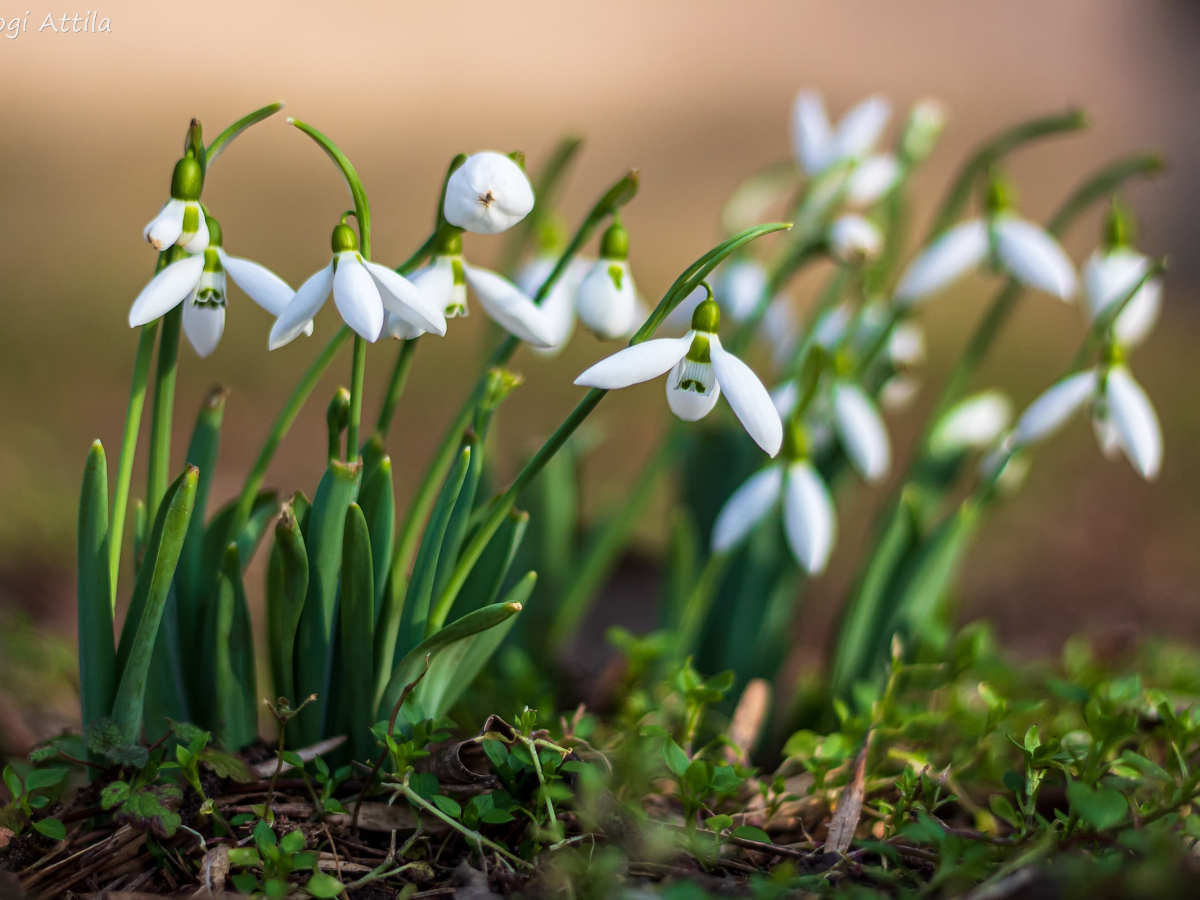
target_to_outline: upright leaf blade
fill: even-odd
[[[217,618],[215,658],[216,682],[216,711],[215,734],[228,750],[238,750],[253,742],[257,736],[257,694],[253,638],[237,546],[231,542],[227,549],[218,584]]]
[[[374,598],[371,538],[363,511],[358,505],[351,503],[345,516],[339,609],[339,627],[341,647],[339,670],[336,674],[337,711],[332,718],[339,726],[337,730],[348,735],[350,755],[359,761],[371,757],[375,744],[370,728],[374,723],[374,677],[373,654]]]
[[[275,696],[287,698],[295,707],[304,700],[297,695],[295,684],[294,653],[297,632],[306,596],[309,577],[308,558],[299,522],[295,514],[300,502],[295,499],[284,508],[275,530],[276,539],[268,574],[267,605],[269,650]]]
[[[202,623],[197,605],[203,577],[202,571],[207,503],[216,470],[222,421],[228,392],[224,387],[217,386],[210,391],[200,409],[187,450],[186,461],[200,471],[193,514],[180,559],[176,588],[178,597],[178,619],[180,634],[184,638],[198,633]],[[185,664],[193,666],[198,655],[199,648],[196,643],[185,639],[183,643]]]
[[[308,556],[309,579],[296,642],[296,692],[300,698],[316,693],[319,699],[304,710],[298,718],[302,740],[311,744],[321,739],[329,703],[328,691],[332,658],[334,617],[340,576],[345,514],[354,497],[361,465],[331,460],[316,493],[304,538]]]
[[[199,472],[189,465],[183,474],[166,490],[147,543],[145,559],[139,572],[117,653],[118,686],[112,716],[126,741],[133,744],[138,739],[150,666],[159,627],[192,513]]]
[[[382,605],[395,538],[395,505],[391,457],[385,455],[376,461],[369,476],[364,468],[364,482],[359,501],[370,534],[373,583],[374,587],[373,622],[377,619]]]
[[[80,497],[78,527],[78,572],[77,595],[79,658],[82,720],[85,727],[96,719],[110,715],[115,690],[116,662],[110,589],[107,464],[103,445],[97,440],[92,446],[87,458]]]
[[[517,557],[530,523],[530,514],[520,510],[512,510],[505,523],[495,534],[469,576],[453,607],[453,612],[460,617],[495,602]]]

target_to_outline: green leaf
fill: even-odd
[[[372,629],[381,609],[394,545],[395,529],[395,505],[391,457],[384,455],[375,465],[370,473],[364,468],[364,484],[359,497],[359,503],[366,521],[371,543],[370,547],[374,590]]]
[[[701,797],[707,794],[712,784],[712,774],[710,764],[701,759],[693,759],[684,772],[683,779],[688,787],[696,797]]]
[[[351,503],[345,516],[339,608],[340,668],[336,675],[337,711],[331,718],[337,724],[337,732],[348,734],[351,757],[360,760],[369,759],[375,751],[375,743],[369,728],[374,720],[373,709],[374,671],[372,654],[373,642],[374,600],[371,539],[363,511],[358,505]]]
[[[173,784],[157,784],[131,790],[115,817],[117,821],[145,830],[149,830],[163,838],[172,837],[181,823],[180,815],[174,809],[182,798],[182,792],[179,787]]]
[[[295,706],[302,702],[296,691],[294,671],[294,654],[296,638],[308,588],[309,572],[308,559],[299,520],[296,514],[297,502],[294,498],[292,503],[285,507],[275,529],[275,544],[269,564],[267,598],[269,651],[276,697],[286,697]]]
[[[38,832],[47,837],[57,841],[65,840],[66,836],[66,829],[62,822],[56,818],[45,818],[41,820],[34,822],[33,826]]]
[[[228,146],[232,141],[248,128],[262,121],[284,108],[283,102],[276,102],[263,107],[239,119],[222,131],[208,146],[206,150],[206,169],[211,166],[216,159]]]
[[[376,718],[387,718],[400,697],[402,690],[425,671],[428,655],[430,674],[436,674],[434,667],[442,655],[473,636],[502,624],[520,612],[521,606],[516,603],[501,603],[489,606],[467,615],[447,626],[409,652],[396,667],[377,705]]]
[[[663,750],[664,759],[669,770],[677,777],[683,777],[688,768],[690,761],[686,754],[672,738],[668,736],[664,741]]]
[[[508,576],[524,540],[531,518],[527,512],[513,509],[505,522],[492,538],[468,577],[452,608],[452,615],[460,616],[496,602],[498,595]],[[538,575],[539,585],[542,577],[539,569]]]
[[[337,898],[344,889],[344,885],[334,877],[325,873],[319,872],[314,874],[304,886],[305,890],[315,898]]]
[[[462,810],[460,804],[451,798],[440,794],[436,794],[432,796],[431,801],[443,812],[455,818],[461,818]]]
[[[215,734],[225,747],[236,751],[257,739],[257,695],[253,637],[248,607],[243,585],[237,545],[232,543],[228,547],[218,587],[215,658],[215,691],[216,709]]]
[[[96,441],[89,452],[81,491],[78,522],[77,595],[79,665],[82,717],[84,726],[111,713],[116,686],[116,655],[114,639],[109,558],[107,472],[105,452],[101,443]]]
[[[252,847],[237,847],[229,849],[229,861],[231,865],[244,867],[261,865],[262,860],[257,849]]]
[[[62,783],[67,774],[67,770],[63,768],[51,768],[49,769],[34,769],[25,776],[25,791],[30,794],[34,791],[56,786]]]
[[[430,664],[430,669],[414,690],[413,697],[428,718],[438,719],[447,714],[464,692],[469,688],[484,666],[501,644],[517,620],[515,614],[505,618],[497,624],[445,647]],[[496,605],[500,608],[522,610],[528,602],[537,580],[537,573],[529,572],[512,588],[501,603]]]
[[[209,747],[202,750],[200,757],[202,762],[211,767],[219,778],[232,780],[239,783],[249,783],[255,781],[257,777],[253,771],[241,756]]]
[[[140,733],[144,701],[152,656],[164,609],[191,516],[199,473],[190,465],[165,493],[147,544],[145,561],[139,573],[117,651],[117,670],[120,674],[113,709],[113,717],[127,743],[135,743]]]
[[[989,805],[992,812],[999,818],[1014,828],[1019,828],[1021,824],[1021,819],[1011,802],[1007,797],[1001,794],[993,794],[989,800]]]
[[[130,785],[122,781],[115,781],[105,786],[101,793],[101,805],[103,809],[108,810],[123,803],[128,799],[130,792]]]
[[[385,597],[375,638],[376,696],[380,696],[395,675],[395,661],[404,651],[423,639],[439,551],[456,501],[466,476],[471,456],[471,448],[467,445],[458,455],[458,461],[447,475],[420,544],[410,579],[399,568],[403,554],[396,554],[391,571],[389,590]]]
[[[304,849],[306,842],[305,835],[301,830],[297,829],[286,834],[280,841],[280,847],[285,853],[292,854],[298,853]]]
[[[329,703],[330,665],[332,659],[334,616],[341,569],[341,555],[346,512],[354,497],[360,468],[358,464],[348,465],[332,459],[315,495],[304,540],[307,551],[309,574],[307,592],[300,618],[296,644],[296,701],[315,693],[319,700],[305,708],[296,719],[303,743],[314,743],[322,738]]]
[[[773,843],[770,836],[763,830],[754,826],[742,825],[732,830],[731,835],[738,838],[756,841],[767,844]]]
[[[1129,808],[1124,796],[1111,787],[1103,786],[1094,789],[1079,781],[1074,781],[1067,787],[1067,798],[1073,811],[1097,830],[1104,830],[1120,823],[1128,815]]]

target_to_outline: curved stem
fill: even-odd
[[[169,477],[173,410],[179,346],[181,333],[183,306],[182,302],[162,317],[155,382],[155,390],[152,413],[148,463],[148,481],[146,505],[148,522],[153,520],[170,481]]]
[[[149,378],[150,366],[157,334],[158,324],[157,320],[142,327],[139,337],[124,431],[118,465],[113,505],[111,516],[109,554],[110,564],[111,598],[114,610],[115,606],[123,534],[129,499],[132,471]]]
[[[366,342],[360,335],[354,334],[351,382],[351,400],[347,430],[346,454],[348,463],[356,462],[359,455],[359,442],[358,437],[360,428],[366,357]]]
[[[412,366],[418,338],[412,338],[401,343],[380,410],[376,430],[381,436],[386,437],[398,402],[404,390],[408,376]]]

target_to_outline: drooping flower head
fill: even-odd
[[[883,250],[883,235],[875,224],[860,215],[848,214],[839,217],[833,222],[828,231],[829,252],[838,260],[848,265],[861,266],[876,259]]]
[[[691,330],[682,338],[649,340],[629,347],[595,364],[576,379],[574,384],[608,390],[620,389],[667,374],[666,394],[669,406],[678,417],[687,421],[696,421],[710,413],[722,391],[738,419],[758,445],[771,456],[778,454],[782,440],[782,424],[766,389],[746,364],[722,348],[718,335],[721,313],[706,285],[708,297],[693,313]]]
[[[1076,291],[1076,277],[1073,265],[1058,241],[1041,227],[1017,215],[1011,208],[1011,193],[1006,184],[994,178],[989,185],[986,217],[961,223],[943,232],[909,264],[900,277],[893,295],[895,302],[905,307],[912,307],[949,286],[986,261],[997,271],[1004,272],[1023,285],[1041,290],[1065,301],[1072,299]]]
[[[786,542],[797,561],[809,574],[817,575],[824,571],[836,540],[837,527],[836,512],[829,490],[810,457],[808,438],[803,426],[794,421],[787,424],[781,461],[768,466],[744,482],[729,498],[719,512],[712,531],[711,545],[714,553],[727,552],[738,545],[763,521],[776,510],[781,509]]]
[[[461,232],[450,232],[440,236],[439,243],[429,264],[411,276],[412,282],[431,305],[439,309],[446,319],[468,315],[467,292],[468,285],[479,300],[486,314],[513,335],[534,346],[548,348],[555,345],[557,335],[544,312],[512,282],[495,272],[468,264],[463,257]]]
[[[322,307],[332,291],[336,307],[346,324],[366,341],[375,342],[382,333],[386,312],[391,313],[412,327],[442,335],[446,329],[444,314],[415,285],[388,267],[364,259],[359,249],[358,235],[346,222],[349,212],[333,230],[331,238],[332,259],[329,264],[306,280],[276,322],[270,334],[269,347],[273,350],[289,343],[304,330]]]
[[[541,302],[540,309],[555,342],[549,347],[532,347],[535,354],[546,357],[555,356],[565,348],[574,331],[576,320],[576,299],[579,286],[592,267],[592,261],[578,256],[573,256],[567,265],[566,271],[557,279]],[[555,269],[566,242],[563,225],[556,217],[548,216],[541,223],[538,254],[521,267],[515,279],[516,285],[525,296],[533,298]]]
[[[1160,278],[1144,278],[1151,265],[1150,259],[1133,248],[1133,222],[1131,213],[1115,202],[1106,223],[1103,244],[1090,255],[1083,269],[1084,295],[1084,310],[1089,322],[1094,322],[1142,281],[1141,286],[1125,305],[1113,324],[1113,339],[1122,347],[1131,349],[1141,344],[1149,335],[1158,319],[1162,301],[1162,283]]]
[[[205,214],[206,249],[188,256],[182,249],[171,251],[180,256],[161,270],[141,292],[130,309],[129,320],[131,328],[146,324],[159,318],[184,302],[182,321],[184,333],[199,356],[207,357],[216,349],[224,330],[227,300],[227,274],[252,299],[274,316],[282,315],[295,293],[279,276],[253,261],[228,255],[224,250],[222,228],[214,217]],[[311,319],[303,330],[312,333]]]
[[[173,173],[169,199],[154,219],[145,226],[143,237],[160,252],[172,246],[181,246],[187,253],[200,254],[209,244],[209,234],[205,215],[199,202],[203,186],[204,176],[200,163],[191,156],[185,156],[177,162]]]
[[[628,264],[629,234],[619,221],[614,221],[602,236],[600,256],[580,283],[576,297],[576,309],[580,322],[602,340],[613,340],[631,335],[637,326],[638,301],[636,288]]]
[[[442,212],[449,223],[472,233],[485,234],[497,234],[507,230],[525,218],[534,207],[534,196],[532,187],[522,168],[508,156],[490,150],[472,155],[449,177]]]

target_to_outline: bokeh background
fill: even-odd
[[[1039,455],[1026,489],[993,519],[963,575],[963,615],[990,617],[1016,653],[1051,653],[1072,632],[1155,632],[1200,639],[1200,477],[1197,473],[1200,239],[1200,120],[1196,106],[1200,6],[1188,0],[1006,0],[1002,3],[755,0],[642,0],[419,3],[213,2],[202,4],[103,2],[111,34],[36,33],[45,16],[72,10],[29,5],[27,33],[0,39],[0,615],[3,621],[0,714],[14,730],[13,703],[36,731],[70,720],[70,700],[49,699],[44,682],[17,683],[37,666],[67,673],[74,626],[73,535],[79,478],[88,443],[97,436],[117,456],[136,335],[124,325],[129,303],[152,272],[154,257],[139,232],[163,201],[188,119],[200,116],[210,137],[236,117],[273,99],[334,137],[355,161],[373,201],[376,259],[403,259],[426,233],[446,161],[459,150],[524,148],[534,170],[565,131],[588,138],[561,208],[574,221],[602,187],[630,165],[641,170],[643,191],[627,213],[635,275],[644,294],[656,298],[679,270],[714,241],[721,202],[742,176],[789,153],[787,115],[793,95],[802,85],[821,89],[835,115],[866,94],[884,92],[901,112],[917,98],[937,97],[951,113],[945,137],[917,181],[918,216],[924,221],[965,152],[1003,124],[1078,104],[1093,117],[1088,132],[1025,149],[1010,160],[1025,212],[1044,217],[1089,170],[1117,154],[1155,147],[1170,161],[1167,176],[1129,190],[1147,252],[1172,256],[1164,321],[1135,361],[1136,372],[1158,404],[1166,433],[1166,461],[1160,480],[1147,487],[1122,463],[1105,462],[1082,421]],[[295,285],[326,261],[329,229],[347,201],[337,174],[317,148],[278,117],[241,138],[213,171],[205,194],[234,253],[265,262]],[[209,361],[182,349],[176,421],[188,428],[206,387],[218,381],[231,388],[215,502],[233,496],[286,392],[335,325],[331,307],[319,319],[316,337],[267,354],[268,315],[235,290],[223,344]],[[471,379],[484,333],[478,312],[445,340],[424,342],[390,443],[403,498]],[[1078,309],[1032,295],[1023,305],[981,378],[1024,403],[1060,371],[1082,332]],[[562,357],[548,364],[521,351],[515,366],[528,377],[500,421],[502,457],[510,468],[556,424],[579,394],[570,379],[608,349],[581,334]],[[594,418],[609,439],[588,467],[587,502],[593,512],[621,493],[667,418],[659,387],[610,396]],[[835,564],[795,627],[799,657],[817,660],[879,493],[859,491],[849,504]],[[313,488],[323,464],[324,400],[348,375],[348,353],[318,390],[271,470],[269,482],[285,490]],[[929,306],[930,382],[941,379],[992,289],[982,278]],[[395,348],[382,344],[369,355],[367,409],[373,409]],[[649,556],[662,543],[664,502],[641,524],[636,551]],[[1080,223],[1065,243],[1080,263],[1098,239],[1099,215]],[[920,421],[921,404],[893,421],[901,458]],[[496,260],[498,241],[471,237],[466,252],[481,264]],[[816,280],[804,277],[792,289],[798,308],[811,302]],[[620,591],[603,611],[623,615]]]

